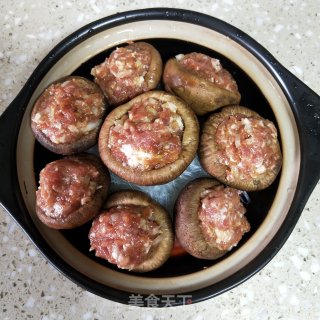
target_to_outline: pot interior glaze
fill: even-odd
[[[30,100],[22,122],[17,145],[17,164],[19,181],[25,202],[31,217],[44,238],[56,252],[67,263],[82,274],[105,286],[129,292],[147,294],[151,293],[156,294],[185,293],[211,286],[239,271],[267,247],[269,242],[282,225],[291,204],[299,175],[300,159],[299,137],[293,115],[287,100],[276,81],[260,61],[236,42],[213,30],[200,26],[184,22],[157,20],[128,23],[102,31],[85,40],[64,55],[43,78]],[[38,220],[35,213],[35,192],[37,185],[39,171],[49,162],[61,157],[52,153],[35,141],[30,128],[30,114],[34,101],[47,85],[60,77],[72,74],[92,79],[90,72],[91,68],[100,63],[118,46],[124,45],[129,41],[141,41],[151,43],[160,53],[164,63],[169,58],[181,53],[200,52],[219,59],[224,67],[231,72],[237,83],[242,97],[240,104],[256,111],[262,116],[274,122],[278,129],[283,155],[283,167],[275,182],[268,188],[262,191],[249,193],[251,201],[247,206],[247,218],[251,225],[251,231],[245,235],[237,247],[225,256],[214,261],[196,259],[188,255],[172,257],[160,268],[151,272],[140,274],[124,271],[95,256],[89,249],[88,233],[91,223],[72,230],[60,231],[49,229]],[[187,181],[206,174],[199,169],[196,159],[183,178],[171,186],[163,185],[161,190],[171,187],[174,191],[164,204],[171,214],[176,196]],[[113,175],[114,189],[128,187],[125,183],[121,184]],[[159,189],[153,194],[152,187],[148,187],[150,195],[158,193]],[[97,148],[93,147],[89,152],[97,153]],[[133,188],[141,189],[133,184],[129,184]],[[202,116],[200,122],[207,118]]]

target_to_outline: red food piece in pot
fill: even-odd
[[[181,256],[187,254],[187,250],[186,252],[185,250],[181,245],[177,237],[175,237],[174,245],[172,250],[171,255],[172,257],[176,257]]]

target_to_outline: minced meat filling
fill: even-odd
[[[108,145],[114,157],[124,165],[143,171],[147,171],[160,168],[177,160],[182,150],[182,138],[184,126],[181,116],[177,112],[176,107],[173,103],[160,100],[152,97],[144,100],[133,105],[131,109],[120,119],[116,120],[114,125],[110,129]]]
[[[132,269],[146,260],[151,249],[159,243],[161,239],[161,232],[159,224],[152,218],[152,212],[151,208],[147,206],[127,205],[120,205],[103,212],[100,216],[93,221],[92,227],[89,233],[89,237],[91,246],[90,250],[95,250],[96,256],[103,258],[123,269]]]
[[[99,189],[98,180],[100,176],[98,171],[93,165],[79,161],[70,159],[62,159],[48,164],[40,173],[39,189],[37,191],[37,204],[47,217],[58,218],[64,218],[92,200],[93,197],[97,189]]]
[[[125,102],[140,93],[147,91],[148,87],[146,82],[145,77],[149,70],[151,61],[151,53],[147,50],[136,46],[117,48],[102,64],[95,66],[90,73],[95,77],[95,80],[106,94],[110,104],[117,104]]]
[[[227,187],[219,186],[214,188],[203,191],[201,195],[200,205],[198,213],[198,217],[200,221],[200,226],[204,237],[208,244],[216,247],[221,250],[229,250],[238,244],[244,233],[248,232],[250,230],[250,226],[244,215],[246,211],[245,207],[241,204],[239,193],[241,191]]]
[[[32,120],[36,125],[37,129],[41,131],[46,137],[56,144],[67,143],[72,143],[88,134],[98,127],[102,121],[101,119],[104,113],[104,95],[94,86],[89,84],[84,80],[76,78],[50,85],[40,97],[37,103],[37,110],[33,113]]]
[[[218,146],[218,159],[220,163],[227,166],[226,180],[233,181],[236,176],[242,180],[255,179],[266,172],[274,169],[280,157],[278,148],[277,135],[277,130],[271,121],[256,117],[249,117],[239,114],[230,116],[219,125],[215,134],[215,140]]]
[[[215,84],[220,87],[226,89],[230,91],[237,92],[238,88],[236,83],[229,72],[222,67],[220,61],[203,54],[199,53],[192,53],[184,55],[182,54],[176,56],[177,59],[182,66],[186,69],[190,71],[195,73],[200,76],[204,79]]]

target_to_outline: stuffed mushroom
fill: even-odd
[[[149,90],[156,88],[161,78],[162,70],[162,60],[158,51],[151,45],[145,42],[135,42],[124,47],[120,47],[113,51],[109,57],[102,63],[94,67],[91,71],[91,73],[94,77],[94,81],[100,86],[106,97],[108,102],[112,106],[117,106],[126,102],[138,95]]]
[[[163,91],[151,91],[138,96],[127,103],[114,109],[106,118],[99,134],[99,151],[101,159],[110,170],[125,180],[141,185],[153,185],[166,183],[174,179],[184,171],[194,158],[198,147],[199,127],[197,119],[193,111],[180,99]]]
[[[31,127],[35,137],[42,145],[51,151],[58,154],[67,155],[82,152],[96,144],[99,132],[106,110],[106,105],[104,95],[98,86],[90,80],[77,76],[67,76],[54,82],[46,88],[36,101],[33,108],[31,116]]]
[[[172,250],[174,239],[171,220],[165,209],[142,192],[130,190],[131,191],[120,191],[110,196],[107,200],[103,211],[94,220],[89,233],[90,245],[90,250],[94,250],[96,256],[106,260],[122,269],[138,272],[145,272],[153,270],[161,266],[170,256]]]
[[[39,186],[36,195],[36,211],[37,215],[42,222],[48,226],[55,229],[68,229],[80,226],[91,220],[94,216],[98,214],[106,198],[109,189],[110,179],[109,173],[99,159],[93,155],[85,154],[81,154],[76,156],[69,156],[59,160],[54,161],[48,164],[41,170],[40,175]]]
[[[201,53],[193,52],[185,55],[180,54],[175,57],[168,60],[164,66],[163,81],[165,85],[165,89],[181,98],[190,105],[197,115],[203,115],[226,105],[239,103],[241,98],[236,82],[228,71],[222,67],[220,61]]]
[[[177,238],[185,250],[193,256],[202,259],[217,259],[225,254],[238,244],[244,234],[250,230],[250,225],[244,215],[246,210],[240,200],[240,191],[236,189],[224,186],[214,179],[206,178],[199,178],[187,184],[178,197],[175,208],[175,230]]]
[[[222,109],[222,111],[211,115],[204,125],[200,141],[199,158],[204,169],[215,178],[228,185],[242,190],[251,191],[261,190],[267,188],[276,178],[280,170],[282,163],[282,156],[278,139],[276,126],[270,121],[263,118],[255,112],[247,108],[240,106],[229,106]]]

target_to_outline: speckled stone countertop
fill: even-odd
[[[263,270],[241,285],[213,299],[193,305],[162,309],[141,308],[123,305],[103,299],[85,291],[64,277],[45,260],[21,229],[15,223],[4,210],[0,209],[0,319],[75,319],[79,320],[100,319],[186,319],[190,320],[215,319],[320,319],[320,187],[319,182],[307,204],[296,227],[287,242],[276,256]],[[162,6],[172,7],[172,1],[140,1],[78,0],[60,1],[56,0],[28,1],[13,0],[0,2],[0,97],[1,113],[17,94],[36,66],[52,47],[66,36],[80,27],[99,18],[118,12],[133,9]],[[237,0],[212,1],[192,0],[176,0],[174,6],[203,12],[229,22],[253,37],[264,46],[287,68],[320,95],[320,0],[261,1]]]

